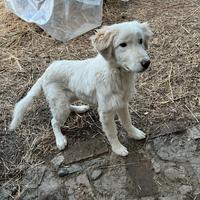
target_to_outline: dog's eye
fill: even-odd
[[[143,38],[139,39],[139,44],[143,44],[143,39],[141,39]]]
[[[118,46],[122,47],[126,47],[127,45],[127,43],[122,43]]]

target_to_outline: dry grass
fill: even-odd
[[[200,90],[200,22],[200,4],[198,0],[185,0],[184,2],[180,0],[171,1],[151,0],[144,0],[136,1],[130,0],[128,4],[117,0],[107,0],[104,6],[104,11],[103,24],[109,24],[136,19],[143,21],[148,21],[151,25],[155,34],[150,46],[150,53],[152,60],[152,66],[151,70],[141,75],[138,81],[138,95],[132,102],[130,106],[137,125],[144,128],[148,131],[152,124],[166,122],[172,120],[182,120],[194,123],[199,122]],[[93,31],[66,43],[62,43],[54,40],[39,28],[35,25],[26,23],[21,20],[12,14],[5,11],[3,1],[1,0],[0,5],[0,106],[0,183],[9,184],[15,180],[15,184],[20,182],[20,177],[25,167],[33,164],[40,163],[44,157],[49,158],[57,152],[53,135],[50,124],[50,113],[43,97],[38,99],[34,105],[32,110],[27,114],[23,123],[19,129],[12,133],[8,131],[7,126],[10,120],[10,113],[15,103],[26,94],[27,90],[32,86],[35,81],[43,72],[51,61],[61,59],[81,59],[93,56],[95,53],[90,44],[89,37]],[[74,142],[82,135],[77,133],[76,137],[69,133],[86,131],[83,138],[91,136],[89,132],[100,133],[99,124],[94,125],[98,119],[95,111],[82,116],[76,115],[72,116],[65,128]]]

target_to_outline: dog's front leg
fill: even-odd
[[[120,142],[118,138],[117,133],[116,125],[114,121],[114,115],[116,115],[112,112],[101,112],[101,111],[99,112],[100,120],[102,124],[103,131],[104,131],[112,148],[112,151],[117,154],[123,156],[129,155],[128,154],[127,148],[123,146]]]
[[[118,109],[117,113],[120,120],[122,124],[122,125],[126,130],[128,134],[128,137],[133,138],[137,140],[144,139],[146,137],[144,132],[138,129],[132,125],[131,120],[130,114],[128,108],[128,104],[125,104],[127,105],[122,108]]]

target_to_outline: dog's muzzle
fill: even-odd
[[[144,59],[140,62],[142,63],[140,63],[144,70],[145,70],[149,67],[150,63],[150,60],[148,59]]]

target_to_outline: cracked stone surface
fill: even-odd
[[[171,167],[165,170],[164,173],[165,177],[166,177],[172,180],[172,181],[176,181],[178,179],[185,179],[186,177],[186,173],[187,173],[184,167],[180,166],[179,168]]]
[[[102,172],[102,170],[98,169],[97,169],[93,171],[91,175],[91,180],[96,180],[101,176]]]
[[[125,200],[181,200],[200,199],[200,159],[199,155],[200,151],[198,139],[194,139],[188,140],[188,130],[178,134],[170,134],[168,131],[167,134],[155,136],[144,145],[144,142],[127,141],[123,141],[128,148],[130,153],[127,157],[120,157],[110,152],[107,152],[108,147],[103,145],[102,147],[98,146],[99,151],[93,151],[96,148],[95,143],[86,150],[82,158],[80,149],[74,152],[72,158],[68,160],[68,153],[64,152],[55,157],[48,166],[44,164],[33,167],[27,169],[22,181],[23,183],[19,199],[28,200],[44,199],[61,200]],[[0,194],[1,199],[7,199],[11,191],[7,190]],[[64,176],[59,176],[58,171],[66,168],[67,172]],[[85,141],[83,146],[88,146]],[[77,162],[71,164],[72,160]],[[19,195],[18,191],[14,196]]]
[[[189,139],[194,139],[192,140],[200,139],[200,125],[198,125],[193,127],[189,129],[187,130],[189,131],[187,131],[189,135]]]
[[[192,186],[187,185],[183,185],[179,188],[179,192],[183,195],[185,195],[191,192],[192,192]]]
[[[64,156],[60,155],[55,157],[51,160],[51,162],[55,168],[57,168],[62,164],[64,160]]]
[[[157,199],[159,200],[186,200],[186,197],[181,195],[173,195],[175,196],[171,196],[161,197]]]

